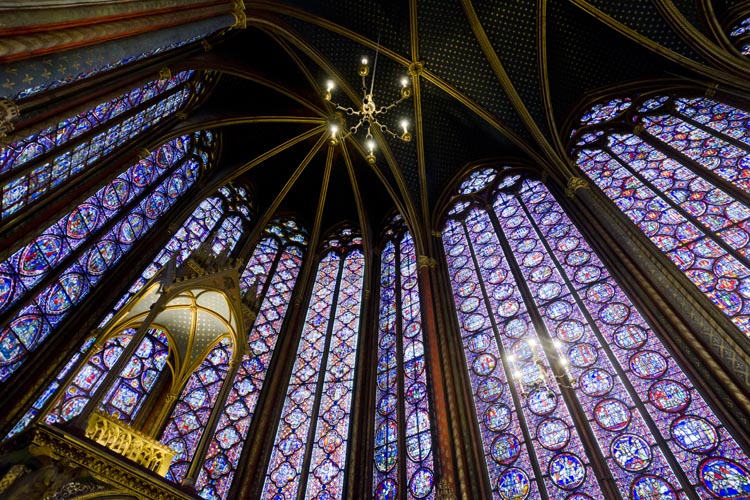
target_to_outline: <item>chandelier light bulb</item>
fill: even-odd
[[[400,122],[400,125],[403,129],[405,134],[406,133],[408,132],[408,122],[406,119],[402,119]]]
[[[339,129],[339,128],[336,124],[332,124],[330,128],[332,135],[334,135],[334,136],[338,133]]]
[[[529,347],[533,347],[537,345],[537,343],[536,339],[532,338],[531,338],[526,341],[526,342]]]
[[[326,86],[327,84],[327,91],[329,92],[333,90],[335,86],[334,82],[332,80],[328,80]]]
[[[402,77],[401,82],[402,87],[406,88],[408,84],[408,80],[407,77]]]
[[[374,140],[371,139],[367,141],[366,145],[370,153],[372,153],[373,152],[375,148],[375,144]]]
[[[513,354],[508,354],[506,357],[507,361],[510,362],[514,362],[515,360],[515,355]]]
[[[368,59],[366,57],[362,57],[361,62],[362,65],[367,65],[368,63]]]

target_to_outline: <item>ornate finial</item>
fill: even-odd
[[[574,197],[576,191],[580,189],[588,189],[589,185],[588,181],[580,177],[571,177],[568,181],[567,185],[566,194],[570,198]]]
[[[431,269],[436,267],[437,263],[435,259],[425,255],[417,255],[417,261],[418,269],[421,269],[425,267],[431,268]]]
[[[0,98],[0,138],[5,136],[15,128],[12,122],[18,118],[20,113],[17,105],[13,101],[4,98]]]
[[[408,72],[410,76],[419,76],[422,72],[424,68],[424,64],[420,61],[415,61],[410,64],[408,68]]]
[[[247,19],[245,11],[245,5],[243,0],[234,0],[232,14],[235,19],[235,23],[230,27],[240,29],[245,29],[247,24]]]
[[[645,131],[645,127],[642,124],[638,123],[640,124],[636,124],[633,129],[633,134],[637,136],[641,136]]]
[[[457,498],[455,493],[451,484],[449,484],[448,480],[444,478],[438,484],[436,500],[456,500]]]
[[[167,67],[165,66],[159,69],[159,78],[162,79],[168,79],[172,77],[171,70]]]
[[[147,158],[151,155],[151,153],[147,148],[143,147],[138,150],[138,157],[141,161]]]

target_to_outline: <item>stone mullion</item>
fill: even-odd
[[[621,366],[617,358],[610,347],[609,341],[605,338],[578,291],[569,277],[567,272],[564,268],[524,202],[517,196],[518,203],[532,227],[550,260],[554,264],[576,305],[582,314],[610,364],[638,411],[645,424],[648,428],[673,471],[683,485],[691,484],[655,423],[652,417],[634,388],[631,381]],[[686,487],[684,494],[689,499],[698,500],[697,496]],[[608,271],[610,266],[606,266]]]
[[[28,353],[27,360],[3,385],[0,407],[8,409],[0,427],[3,434],[9,431],[8,424],[15,422],[35,399],[54,378],[67,361],[71,351],[92,334],[92,329],[122,295],[123,281],[130,283],[137,278],[158,252],[171,239],[173,222],[184,220],[195,207],[196,201],[194,195],[198,186],[192,186],[163,217],[154,224],[148,234],[117,263],[97,285],[96,300],[90,300],[93,296],[88,297],[54,330],[72,332],[69,337],[58,336],[55,342],[46,342],[56,336],[54,332],[35,351]],[[140,249],[154,249],[145,252]]]
[[[442,245],[436,245],[438,256],[430,283],[437,311],[437,332],[446,332],[439,336],[440,356],[448,403],[448,411],[451,427],[453,448],[457,470],[457,497],[466,500],[473,498],[490,498],[492,494],[486,484],[481,443],[482,439],[475,424],[476,418],[472,412],[473,408],[471,400],[471,382],[468,377],[469,369],[462,354],[463,348],[460,336],[460,328],[457,324],[455,314],[450,313],[456,308],[450,285],[450,274],[447,267]],[[465,390],[458,390],[459,386]]]
[[[374,405],[367,403],[375,397],[367,382],[368,378],[367,361],[372,358],[373,351],[362,347],[365,336],[366,326],[378,321],[379,308],[372,305],[378,301],[371,292],[372,288],[377,288],[376,275],[379,279],[379,273],[373,273],[373,253],[369,245],[362,248],[364,266],[362,288],[360,292],[360,316],[357,326],[356,336],[357,340],[357,352],[354,368],[355,378],[352,387],[350,420],[349,424],[343,486],[343,498],[369,498],[368,492],[364,491],[362,496],[353,496],[356,490],[371,483],[372,474],[367,467],[372,461],[372,455],[367,455],[374,436],[371,431],[373,425]],[[377,343],[377,329],[375,334],[367,337],[374,337]],[[363,476],[358,475],[357,472],[363,472]],[[345,263],[342,258],[342,268]]]
[[[0,175],[0,184],[6,184],[17,178],[30,172],[46,163],[50,162],[64,153],[73,150],[82,143],[89,141],[97,135],[120,124],[140,112],[164,100],[190,86],[192,81],[188,80],[150,98],[110,119],[100,123],[87,131],[40,155],[27,162],[19,168],[10,170]],[[135,85],[127,90],[121,89],[110,99],[106,99],[100,102],[109,101],[117,97],[122,97],[140,85]],[[57,127],[60,121],[73,117],[78,113],[71,113],[61,117],[52,127]],[[88,100],[86,111],[94,108],[99,102]],[[124,142],[115,147],[115,151],[128,143]],[[159,76],[148,81],[154,81],[163,78]],[[128,142],[138,140],[137,136]]]
[[[499,327],[489,298],[490,296],[481,273],[481,267],[479,263],[469,229],[465,220],[461,220],[461,227],[466,244],[470,251],[472,265],[476,274],[482,297],[482,301],[488,314],[492,331],[500,356],[500,363],[505,374],[513,402],[515,414],[519,421],[519,425],[529,454],[529,458],[542,500],[549,500],[549,495],[544,481],[545,473],[536,451],[532,437],[532,431],[524,414],[521,397],[516,386],[513,382],[513,372],[507,358]],[[487,458],[484,452],[483,441],[480,434],[479,446],[482,446],[482,457],[484,476],[487,477],[489,468],[486,463]],[[501,241],[502,233],[497,233],[497,240]],[[470,369],[467,365],[467,377]],[[476,407],[473,414],[477,414]],[[493,489],[491,483],[489,489]],[[509,265],[510,270],[514,268]],[[533,322],[532,327],[536,328]],[[534,317],[529,317],[533,321]]]
[[[397,458],[397,484],[400,498],[408,498],[408,479],[406,464],[408,457],[406,451],[406,424],[407,420],[404,395],[405,387],[403,336],[403,313],[401,263],[401,247],[399,238],[395,237],[391,240],[394,245],[394,306],[395,318],[394,325],[396,341],[396,356],[397,360],[396,375],[396,385],[397,407],[396,412],[398,453]],[[420,316],[423,307],[420,303]],[[379,325],[376,331],[379,335]]]
[[[296,358],[297,349],[301,336],[307,310],[306,305],[310,302],[314,287],[314,280],[301,280],[300,277],[311,275],[309,270],[315,270],[321,259],[313,255],[303,261],[297,280],[302,285],[296,286],[290,298],[290,303],[277,343],[256,408],[252,424],[249,430],[242,456],[237,467],[237,471],[245,471],[245,474],[236,474],[230,493],[231,498],[258,498],[261,494],[265,479],[265,473],[274,443],[277,427],[285,401],[285,397],[275,397],[278,393],[269,393],[277,388],[287,389]]]
[[[736,428],[746,427],[750,421],[750,372],[738,370],[750,365],[750,355],[741,348],[744,338],[735,338],[739,333],[734,325],[707,300],[666,258],[640,231],[634,231],[631,221],[612,205],[610,200],[595,188],[578,190],[576,198],[580,198],[580,203],[572,203],[559,197],[569,215],[619,283],[623,285],[633,300],[674,356],[680,360],[683,368],[703,394],[721,414],[723,419]],[[748,439],[738,439],[745,444]]]
[[[116,151],[102,158],[85,173],[89,175],[76,176],[77,182],[68,184],[67,193],[57,193],[61,196],[45,197],[39,204],[35,204],[24,211],[25,216],[15,222],[13,226],[0,232],[0,259],[6,259],[16,251],[27,244],[49,227],[51,221],[56,222],[61,213],[67,214],[83,202],[140,160],[147,158],[151,152],[146,147],[136,149],[135,145],[147,145],[156,149],[167,141],[158,140],[180,119],[174,115],[166,119],[153,129],[145,131],[134,140],[132,147],[117,154]],[[197,183],[204,184],[203,180],[199,178]],[[187,153],[186,158],[190,157],[192,153]]]
[[[187,154],[184,158],[166,171],[145,190],[121,207],[119,211],[86,238],[86,241],[66,256],[49,271],[46,276],[26,290],[24,296],[2,313],[7,319],[2,323],[6,323],[37,297],[38,293],[54,282],[60,275],[64,271],[76,262],[78,258],[91,248],[100,238],[106,234],[144,200],[154,193],[154,190],[186,162],[190,160],[190,154]],[[168,212],[175,207],[168,207]],[[154,226],[146,231],[151,232]],[[131,249],[126,253],[130,253]]]
[[[535,298],[528,285],[517,261],[516,256],[506,236],[492,206],[489,202],[486,210],[499,242],[511,273],[513,276],[524,303],[528,314],[543,351],[549,363],[549,368],[557,380],[566,380],[567,376],[559,367],[558,363],[554,362],[558,357],[556,352],[550,352],[552,339],[546,328],[544,320],[536,304]],[[590,427],[583,408],[573,389],[562,384],[557,384],[561,395],[566,405],[589,460],[589,465],[602,492],[608,498],[619,498],[615,481]]]
[[[317,432],[319,413],[324,385],[327,372],[327,362],[329,355],[330,346],[333,334],[333,327],[335,320],[336,313],[338,309],[341,287],[341,283],[346,263],[347,254],[342,254],[339,262],[335,286],[331,303],[331,310],[329,314],[322,354],[321,362],[316,384],[313,391],[314,397],[314,402],[311,414],[310,426],[309,426],[305,452],[301,470],[299,473],[299,485],[297,493],[297,500],[305,500],[307,481],[310,470],[312,453],[315,442],[315,436]]]
[[[654,186],[652,182],[647,179],[640,173],[631,167],[628,163],[624,161],[607,146],[602,148],[603,150],[631,175],[662,199],[669,206],[676,211],[689,222],[699,228],[722,248],[726,252],[750,269],[750,260],[735,249],[721,238],[713,231],[708,228],[695,217],[688,213],[668,196],[667,193]]]

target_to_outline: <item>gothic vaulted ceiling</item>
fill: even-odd
[[[204,66],[224,72],[218,85],[196,119],[224,126],[224,175],[253,183],[260,207],[276,206],[303,214],[311,225],[322,193],[326,197],[321,216],[323,230],[341,219],[357,220],[358,214],[375,230],[394,207],[429,230],[430,216],[455,175],[472,162],[519,159],[561,177],[567,168],[566,141],[575,117],[587,103],[619,86],[631,92],[644,80],[711,80],[712,55],[704,46],[727,47],[728,43],[717,20],[727,3],[707,0],[317,0],[246,2],[247,29],[230,33],[203,56]],[[376,164],[364,161],[363,133],[348,138],[328,156],[329,127],[335,111],[323,98],[327,79],[336,81],[335,98],[342,105],[356,107],[362,98],[358,67],[361,56],[376,60],[374,89],[377,105],[386,105],[399,96],[401,77],[411,75],[413,95],[388,114],[384,122],[396,130],[400,118],[408,118],[414,139],[407,142],[377,134]]]

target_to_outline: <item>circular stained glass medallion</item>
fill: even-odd
[[[629,365],[632,371],[639,377],[645,379],[653,379],[658,378],[666,372],[667,368],[667,360],[660,354],[654,351],[648,350],[644,350],[635,354],[630,358]]]
[[[594,417],[598,425],[604,429],[611,431],[618,431],[627,427],[631,420],[632,416],[630,410],[622,401],[615,399],[606,399],[599,402],[594,409]]]
[[[678,444],[682,448],[695,453],[706,453],[711,451],[717,446],[719,439],[716,429],[712,424],[703,418],[695,416],[684,416],[677,419],[672,423],[670,431],[672,436]]]
[[[639,348],[644,345],[648,338],[648,334],[646,330],[640,326],[632,324],[628,324],[620,327],[614,332],[614,342],[621,348],[630,350]]]
[[[418,381],[411,384],[405,391],[405,395],[406,399],[410,404],[415,405],[426,397],[427,393],[427,388],[425,384]]]
[[[476,353],[483,352],[490,346],[491,342],[491,338],[488,334],[482,333],[473,335],[466,340],[467,347],[471,352]]]
[[[489,377],[481,381],[477,388],[477,394],[480,399],[485,402],[490,402],[499,398],[503,392],[503,386],[500,380],[495,377]]]
[[[688,389],[681,383],[671,380],[662,380],[654,383],[649,389],[649,400],[660,410],[666,412],[679,412],[686,408],[690,403],[691,397]]]
[[[392,479],[389,478],[382,481],[377,487],[375,493],[375,500],[395,500],[397,497],[397,486],[396,482]]]
[[[482,376],[486,376],[491,374],[494,370],[496,366],[496,361],[495,357],[488,353],[484,353],[476,357],[473,363],[473,369],[476,374]]]
[[[485,317],[480,314],[472,314],[464,319],[463,324],[464,329],[469,332],[473,332],[477,331],[481,329],[485,326]]]
[[[567,353],[567,357],[572,365],[579,368],[585,368],[594,364],[598,358],[598,353],[596,347],[588,343],[580,343],[570,348]]]
[[[584,334],[584,324],[577,320],[567,320],[562,322],[555,328],[559,339],[569,343],[577,342]]]
[[[601,270],[599,267],[591,265],[583,266],[576,270],[574,277],[576,282],[583,284],[593,283],[599,279],[601,275]]]
[[[484,414],[484,421],[485,425],[490,431],[497,432],[505,430],[510,424],[512,416],[511,411],[507,406],[501,404],[497,404],[488,407]]]
[[[504,500],[519,500],[527,498],[529,495],[531,487],[529,479],[525,472],[516,468],[510,468],[503,473],[497,480],[497,490],[500,496]]]
[[[382,395],[377,404],[377,411],[382,415],[387,415],[394,411],[397,405],[397,398],[395,394],[391,393],[387,393]]]
[[[518,457],[520,453],[520,444],[518,440],[514,435],[507,433],[502,433],[494,440],[491,446],[491,455],[494,461],[502,465],[508,465],[513,463]]]
[[[429,469],[419,468],[412,476],[409,482],[409,489],[413,496],[417,498],[424,498],[429,494],[433,486],[433,473]]]
[[[526,334],[527,329],[527,325],[525,320],[521,318],[514,318],[513,320],[509,321],[505,324],[504,330],[504,334],[511,338],[520,338]]]
[[[536,415],[545,416],[553,412],[557,405],[557,398],[555,394],[545,389],[537,389],[528,395],[528,405],[530,410]]]
[[[717,457],[706,459],[699,467],[699,473],[700,479],[709,491],[714,495],[720,498],[730,498],[737,499],[750,497],[750,475],[747,470],[740,465],[728,459]]]
[[[549,418],[540,423],[537,429],[537,437],[542,446],[550,450],[556,451],[565,447],[569,441],[570,435],[570,431],[568,425],[560,419],[556,418]]]
[[[652,459],[650,447],[646,441],[640,437],[630,434],[626,434],[617,437],[611,444],[611,452],[614,459],[619,466],[628,471],[633,472],[641,471],[650,465]]]
[[[586,469],[583,463],[577,456],[567,453],[563,453],[554,457],[549,464],[549,475],[554,484],[563,489],[574,489],[581,485],[586,479]]]
[[[599,317],[605,324],[612,325],[618,325],[624,322],[628,318],[630,311],[629,307],[627,305],[617,302],[619,303],[613,303],[606,306],[599,311]]]
[[[602,396],[608,393],[612,388],[613,384],[612,377],[605,371],[601,369],[595,368],[587,371],[580,375],[579,380],[579,385],[584,393],[590,396],[595,397]]]
[[[667,482],[660,478],[652,475],[648,475],[637,478],[633,483],[631,487],[631,497],[635,500],[676,500],[676,495],[672,487]]]

